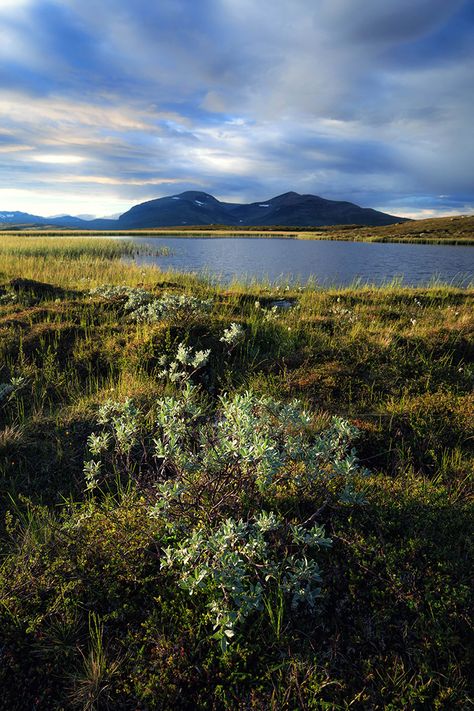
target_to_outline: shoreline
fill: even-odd
[[[376,236],[338,235],[311,233],[274,232],[262,233],[226,231],[175,231],[170,229],[165,231],[148,230],[138,231],[57,231],[26,230],[22,231],[0,231],[0,236],[51,237],[133,237],[164,238],[171,237],[181,239],[191,239],[195,238],[208,239],[224,239],[228,238],[249,239],[274,239],[320,241],[330,241],[382,243],[412,244],[458,246],[474,246],[474,236],[465,238],[443,238],[439,237],[429,238],[418,238],[394,236]]]
[[[19,225],[15,228],[7,225],[0,226],[0,236],[31,236],[72,237],[76,236],[91,237],[145,236],[158,238],[168,236],[185,239],[198,238],[285,239],[303,240],[354,241],[394,243],[464,245],[469,246],[474,245],[474,216],[456,216],[443,218],[431,218],[375,227],[352,225],[338,225],[303,228],[298,226],[250,227],[240,229],[234,226],[216,225],[199,226],[195,225],[152,228],[94,230],[58,228],[45,226],[41,228],[27,225]]]

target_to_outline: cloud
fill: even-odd
[[[322,15],[328,26],[336,32],[341,30],[344,37],[366,44],[375,45],[413,41],[431,32],[452,15],[454,11],[462,7],[462,0],[452,0],[449,4],[442,0],[399,0],[395,2],[386,2],[382,3],[377,0],[365,0],[356,4],[350,0],[324,0]]]
[[[474,10],[470,0],[358,0],[211,0],[162,0],[158,2],[117,0],[0,0],[2,39],[0,45],[1,187],[17,186],[17,198],[29,210],[29,199],[48,191],[72,206],[76,195],[79,212],[89,212],[103,199],[101,213],[116,212],[118,203],[140,201],[183,189],[198,187],[230,200],[264,199],[289,189],[376,206],[393,205],[400,211],[466,209],[474,204],[472,123],[474,60]],[[450,195],[450,205],[440,204],[439,195]],[[90,208],[83,205],[90,194]]]

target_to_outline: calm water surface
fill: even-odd
[[[131,239],[138,244],[145,244],[151,247],[167,247],[172,251],[169,256],[140,256],[136,259],[141,263],[157,263],[161,268],[182,271],[204,272],[227,282],[236,278],[240,280],[282,280],[305,283],[311,278],[322,284],[347,285],[357,279],[376,284],[381,284],[398,277],[402,278],[404,283],[411,285],[425,284],[436,279],[466,286],[474,277],[474,247],[468,246],[322,241],[307,241],[281,238],[227,238],[127,237],[122,239]]]

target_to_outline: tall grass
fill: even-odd
[[[0,258],[14,256],[18,257],[55,258],[59,257],[63,260],[86,258],[117,259],[126,255],[133,255],[138,249],[130,242],[97,237],[93,238],[81,237],[63,237],[59,239],[54,237],[36,236],[2,235],[0,246]]]
[[[122,261],[123,257],[131,258],[140,253],[166,257],[170,253],[167,247],[151,247],[147,245],[137,245],[127,240],[116,240],[98,237],[52,237],[38,236],[2,235],[0,242],[0,274],[5,278],[21,277],[51,283],[69,288],[84,288],[96,286],[104,283],[119,284],[125,281],[131,285],[135,285],[143,281],[144,269],[130,261]],[[147,271],[148,277],[153,280],[157,277],[160,271],[159,267],[149,267]]]
[[[224,225],[196,226],[189,226],[184,231],[182,227],[169,227],[128,230],[110,230],[97,233],[85,230],[52,230],[48,228],[41,230],[24,227],[21,233],[26,236],[46,235],[67,237],[73,235],[80,236],[97,234],[101,235],[156,236],[171,235],[182,238],[195,237],[216,238],[223,237],[278,238],[320,240],[362,241],[377,242],[402,242],[424,244],[474,245],[474,215],[416,220],[384,226],[372,227],[352,225],[341,225],[314,227],[283,226],[253,227],[229,227]],[[18,231],[11,231],[6,226],[1,234],[18,234]]]

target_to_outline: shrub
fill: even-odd
[[[106,402],[99,411],[99,423],[104,426],[103,432],[91,434],[88,441],[90,455],[96,458],[85,463],[89,489],[102,468],[102,459],[130,468],[134,448],[140,456],[133,459],[139,473],[139,462],[154,462],[159,506],[164,508],[166,499],[171,503],[170,492],[179,483],[174,503],[181,510],[188,505],[195,514],[214,517],[221,511],[239,510],[243,499],[256,501],[273,493],[278,487],[287,486],[300,495],[309,496],[334,482],[340,489],[341,498],[348,503],[360,499],[354,488],[355,479],[367,471],[360,467],[355,450],[351,445],[359,430],[340,418],[334,417],[329,428],[316,435],[311,432],[311,415],[297,400],[285,405],[269,397],[259,397],[250,392],[220,397],[218,408],[211,418],[197,386],[187,383],[179,397],[171,396],[163,397],[156,405],[156,417],[154,426],[145,425],[144,417],[129,399],[122,403]],[[109,469],[108,476],[116,474],[116,466]]]
[[[156,298],[150,292],[140,288],[133,288],[125,286],[102,286],[90,291],[91,296],[99,296],[110,301],[115,301],[121,304],[124,312],[130,320],[140,323],[155,323],[162,320],[180,320],[188,321],[203,314],[209,313],[213,305],[213,299],[204,300],[188,294],[173,294],[165,292],[160,298]]]
[[[321,527],[313,524],[319,509],[302,524],[294,524],[268,509],[278,490],[287,489],[301,497],[334,496],[338,492],[340,500],[346,503],[360,502],[362,498],[355,490],[355,479],[366,472],[359,465],[355,450],[350,446],[358,430],[336,416],[325,431],[315,435],[311,428],[312,416],[297,400],[286,404],[269,397],[259,397],[251,392],[220,397],[215,412],[211,413],[198,388],[172,368],[173,380],[186,383],[179,395],[163,397],[157,404],[154,425],[128,399],[123,403],[106,402],[100,409],[99,420],[104,430],[89,435],[88,446],[92,458],[85,463],[86,488],[91,491],[102,481],[116,475],[117,469],[139,480],[145,466],[155,479],[147,510],[169,543],[163,550],[161,568],[173,570],[180,586],[192,595],[203,594],[215,637],[223,651],[250,615],[271,607],[270,599],[290,600],[292,612],[302,605],[313,609],[320,592],[321,575],[317,563],[308,554],[309,549],[332,544]],[[174,362],[194,369],[205,363],[208,352],[194,354],[181,343]]]
[[[229,641],[236,635],[236,629],[254,612],[262,612],[268,599],[271,588],[278,587],[280,594],[291,600],[291,607],[294,611],[301,605],[313,608],[321,592],[319,585],[321,579],[319,567],[315,561],[306,557],[306,549],[331,545],[331,540],[324,537],[323,529],[315,525],[309,531],[300,526],[285,526],[283,520],[273,514],[262,511],[250,521],[227,519],[211,531],[202,528],[194,529],[174,546],[166,549],[162,567],[177,570],[180,586],[188,591],[190,595],[205,593],[209,612],[213,623],[214,635],[225,652]]]
[[[133,310],[130,314],[130,319],[137,322],[148,323],[154,323],[164,319],[172,321],[180,320],[188,321],[201,315],[209,313],[212,308],[213,303],[212,299],[203,300],[191,295],[183,294],[178,295],[165,293],[161,298],[156,299]]]

